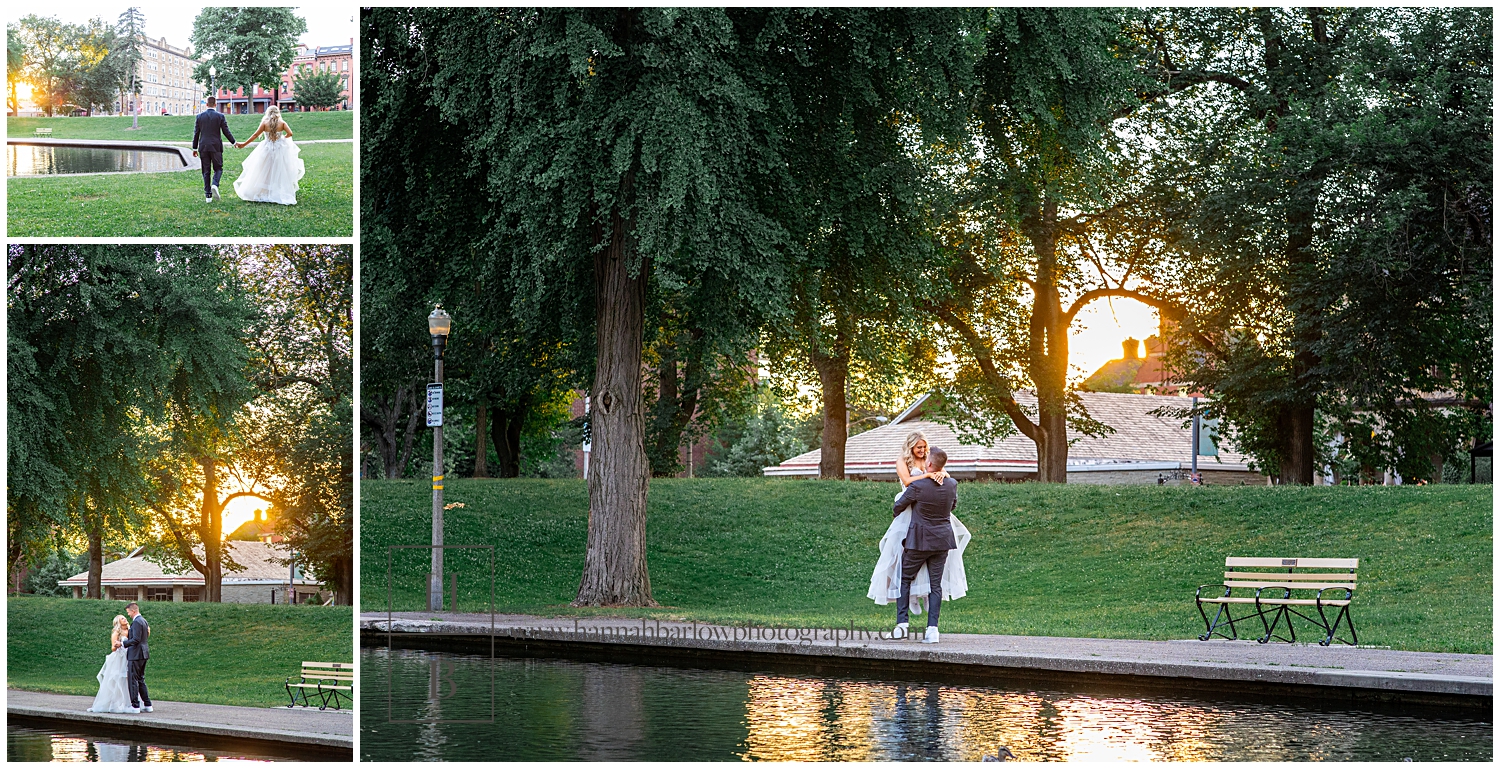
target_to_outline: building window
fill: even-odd
[[[183,588],[183,602],[201,602],[202,598],[202,587],[196,587],[191,586]]]
[[[169,602],[173,599],[171,587],[150,586],[145,588],[146,592],[145,600],[150,601],[165,601]]]
[[[138,588],[134,587],[113,587],[112,593],[115,600],[134,601],[139,600],[138,593]]]

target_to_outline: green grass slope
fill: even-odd
[[[250,150],[227,150],[220,187],[223,200],[213,204],[204,203],[201,174],[197,171],[46,177],[8,178],[8,235],[16,237],[353,237],[353,144],[302,144],[300,148],[306,169],[294,206],[242,201],[234,196],[233,185]]]
[[[142,611],[151,626],[151,658],[145,675],[152,699],[260,707],[286,704],[284,679],[298,674],[303,661],[353,661],[352,609],[341,607],[147,602]],[[7,602],[7,682],[8,688],[93,696],[98,692],[96,676],[109,649],[110,622],[115,615],[124,613],[124,602],[10,596]]]
[[[195,115],[167,116],[142,115],[139,119],[139,129],[131,130],[131,117],[51,118],[7,118],[7,135],[11,138],[31,138],[37,128],[52,128],[52,138],[166,142],[191,142],[194,128]],[[354,135],[354,112],[285,113],[284,118],[298,140],[331,139],[351,139]],[[261,115],[228,115],[230,132],[240,141],[248,139],[260,122]]]
[[[1360,557],[1360,590],[1353,610],[1361,643],[1412,650],[1490,653],[1492,644],[1492,500],[1490,486],[1324,488],[1096,486],[961,483],[958,515],[974,534],[965,554],[969,596],[945,604],[941,621],[947,631],[1082,637],[1188,639],[1203,631],[1192,597],[1198,585],[1219,580],[1225,556]],[[444,501],[463,504],[445,515],[446,543],[496,546],[496,604],[501,611],[557,615],[587,613],[786,625],[883,627],[893,622],[894,607],[878,607],[865,598],[881,535],[889,523],[894,484],[746,479],[652,480],[648,516],[648,558],[654,597],[662,609],[570,609],[581,574],[587,528],[587,489],[581,480],[449,480]],[[386,607],[388,570],[395,609],[420,609],[426,550],[388,550],[389,545],[422,545],[430,542],[430,487],[422,482],[365,480],[361,500],[361,610],[378,612]],[[489,598],[483,551],[449,552],[449,569],[459,573],[461,610],[479,610]]]

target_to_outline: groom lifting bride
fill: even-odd
[[[900,639],[908,635],[912,580],[925,565],[929,583],[927,628],[922,643],[939,643],[938,623],[943,594],[942,582],[950,551],[959,548],[952,522],[952,513],[956,506],[956,482],[943,471],[948,456],[941,448],[931,447],[927,453],[925,467],[926,475],[912,481],[894,504],[893,515],[898,516],[909,507],[911,512],[909,527],[902,543],[900,595],[897,606],[897,625],[892,637]]]

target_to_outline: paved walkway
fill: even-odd
[[[288,746],[307,745],[352,749],[354,724],[351,711],[320,711],[316,709],[262,708],[175,702],[155,701],[153,713],[130,714],[88,713],[93,697],[7,690],[7,711],[11,715],[130,727],[280,743]]]
[[[548,618],[520,615],[495,615],[494,624],[496,636],[544,641],[605,643],[862,660],[884,660],[1102,676],[1123,675],[1289,685],[1463,697],[1492,697],[1493,659],[1491,655],[1430,653],[1359,647],[1213,640],[1153,641],[944,633],[938,645],[878,638],[874,633],[850,636],[850,628],[796,631],[608,618]],[[487,614],[396,613],[389,629],[384,612],[361,614],[361,630],[368,633],[488,635],[492,621]]]

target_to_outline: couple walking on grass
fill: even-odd
[[[962,555],[972,535],[953,513],[957,503],[956,481],[944,470],[948,455],[939,447],[930,447],[924,434],[915,431],[907,436],[896,469],[903,488],[894,501],[892,522],[879,544],[880,553],[867,596],[880,605],[897,600],[897,624],[892,637],[900,639],[908,637],[910,613],[923,614],[923,599],[928,619],[923,643],[939,643],[938,623],[942,601],[963,597],[968,589]]]
[[[291,140],[292,132],[281,116],[279,108],[273,105],[268,108],[254,134],[243,143],[236,143],[228,125],[227,118],[215,108],[216,98],[208,97],[206,110],[196,116],[192,146],[194,156],[199,157],[204,186],[205,203],[211,203],[220,200],[219,184],[223,169],[223,146],[220,134],[238,148],[246,147],[263,134],[265,138],[243,162],[241,175],[234,181],[235,194],[244,201],[295,205],[300,180],[305,172],[305,163],[300,158],[300,148]]]
[[[149,624],[141,614],[137,603],[131,602],[124,607],[130,619],[117,614],[112,623],[111,642],[112,651],[107,655],[103,666],[97,675],[99,689],[93,704],[87,712],[128,713],[152,712],[153,708],[144,678],[145,665],[149,659]]]

